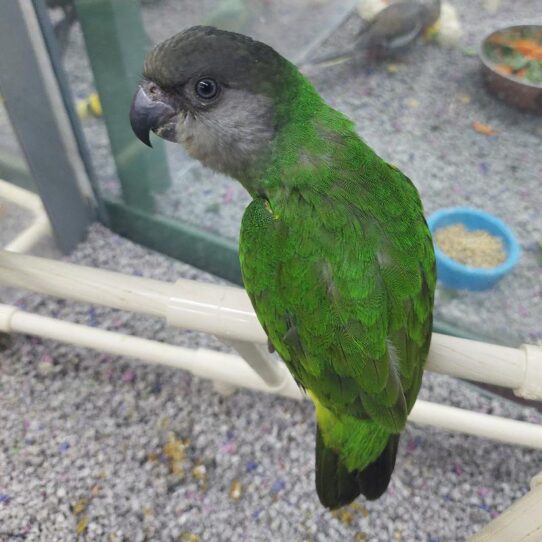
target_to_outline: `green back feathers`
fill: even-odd
[[[324,103],[309,83],[302,80],[295,95],[278,113],[282,120],[269,165],[243,218],[240,245],[240,257],[245,285],[261,322],[275,348],[285,361],[298,383],[309,391],[317,406],[317,419],[325,445],[335,449],[348,470],[363,469],[386,449],[390,435],[402,431],[419,390],[430,341],[435,270],[432,244],[417,191],[408,178],[377,156],[356,134],[352,123]]]

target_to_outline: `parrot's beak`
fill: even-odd
[[[171,105],[161,100],[154,100],[149,97],[142,86],[140,86],[133,99],[130,111],[130,121],[132,129],[136,136],[145,144],[152,148],[149,136],[151,130],[168,140],[174,140],[176,110]]]

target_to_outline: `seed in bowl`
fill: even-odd
[[[463,264],[471,267],[486,268],[493,268],[505,262],[507,256],[501,238],[493,235],[483,230],[475,230],[471,231],[467,230],[463,224],[454,224],[449,226],[441,228],[435,232],[435,239],[438,246],[447,256]]]

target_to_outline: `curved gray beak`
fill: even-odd
[[[130,121],[132,129],[136,136],[145,144],[152,148],[149,136],[151,130],[155,131],[174,116],[176,112],[172,106],[160,100],[153,100],[145,93],[144,89],[140,86],[133,99],[130,111]]]

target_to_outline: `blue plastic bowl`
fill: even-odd
[[[518,261],[520,253],[520,247],[514,235],[508,226],[499,219],[485,212],[475,209],[458,207],[439,210],[429,217],[428,224],[432,234],[441,228],[454,224],[463,224],[467,230],[484,230],[493,235],[501,238],[508,258],[499,266],[492,268],[478,268],[465,265],[451,258],[441,251],[435,242],[435,251],[437,267],[437,278],[445,287],[457,289],[465,289],[473,291],[481,291],[489,289],[514,268]]]

